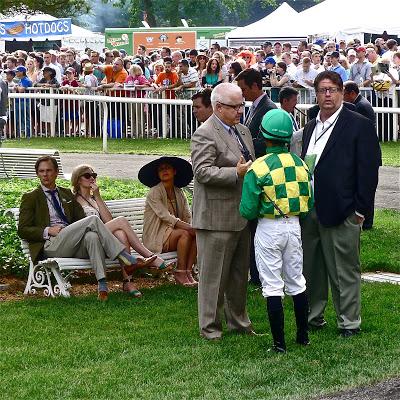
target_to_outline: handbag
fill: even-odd
[[[372,86],[375,91],[384,92],[382,91],[387,91],[390,89],[391,83],[390,81],[386,80],[377,80],[372,82]]]

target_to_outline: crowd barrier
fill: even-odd
[[[36,137],[102,137],[105,149],[108,139],[135,138],[170,138],[189,139],[198,126],[197,122],[192,113],[192,102],[190,98],[196,91],[190,90],[174,92],[175,99],[169,99],[172,92],[158,92],[151,88],[138,90],[127,88],[102,91],[92,91],[82,88],[63,87],[56,89],[33,88],[27,93],[9,93],[8,121],[5,130],[5,136],[10,139]],[[377,116],[377,131],[381,141],[397,141],[399,125],[398,91],[392,97],[379,94],[368,88],[361,88],[362,95],[368,98],[373,106]],[[296,115],[300,128],[307,122],[306,109],[315,104],[315,92],[311,90],[300,90]],[[245,116],[251,106],[251,102],[246,102]],[[265,88],[272,98],[275,97],[270,88]]]

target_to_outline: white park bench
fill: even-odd
[[[59,167],[59,177],[64,178],[64,175],[58,150],[50,149],[3,148],[0,148],[0,178],[22,178],[27,179],[32,178],[36,178],[35,164],[37,159],[41,156],[46,156],[44,155],[52,156],[57,160]]]
[[[21,239],[21,243],[24,255],[29,259],[29,272],[24,294],[35,294],[38,289],[42,289],[45,295],[53,297],[61,295],[66,297],[70,296],[69,290],[71,287],[70,279],[75,270],[92,270],[89,259],[67,258],[50,258],[40,261],[35,266],[31,259],[27,241]],[[134,199],[112,200],[106,202],[106,203],[113,217],[123,216],[127,218],[131,226],[141,239],[143,226],[143,218],[145,203],[145,198],[138,198]],[[160,254],[166,263],[175,262],[177,259],[177,252],[169,252]],[[6,209],[6,214],[14,217],[17,224],[19,219],[19,208]],[[106,263],[107,269],[120,267],[119,263],[114,260],[106,259]]]

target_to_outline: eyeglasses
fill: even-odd
[[[98,174],[93,172],[94,173],[85,173],[80,176],[83,177],[86,179],[88,179],[92,178],[96,179]]]
[[[337,93],[339,92],[339,88],[335,87],[329,87],[325,88],[319,88],[315,91],[319,94],[323,94],[325,95],[328,91],[331,94]]]
[[[221,102],[217,102],[220,104],[227,107],[234,109],[235,111],[239,111],[239,110],[244,108],[245,106],[245,102],[240,103],[242,104],[234,105],[226,104]]]

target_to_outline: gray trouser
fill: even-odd
[[[236,232],[222,231],[197,230],[196,235],[198,254],[199,277],[198,298],[199,326],[201,335],[208,338],[220,337],[222,333],[222,327],[221,314],[224,309],[228,330],[246,331],[251,329],[251,323],[246,312],[246,303],[249,262],[249,243],[250,237],[249,230],[246,226],[244,230]]]
[[[96,216],[90,216],[69,225],[61,230],[58,235],[47,240],[44,247],[44,255],[47,257],[60,257],[89,258],[97,280],[105,278],[105,254],[111,259],[116,259],[119,254],[125,249],[124,245],[108,230],[100,219]]]
[[[303,273],[306,279],[310,310],[308,318],[310,325],[319,325],[323,319],[324,313],[328,298],[328,280],[331,287],[333,302],[336,313],[338,329],[354,329],[359,328],[361,321],[360,313],[361,307],[361,276],[359,252],[360,234],[361,226],[356,223],[355,214],[350,215],[342,224],[334,227],[324,227],[319,222],[314,208],[301,223],[304,261],[303,268]]]

